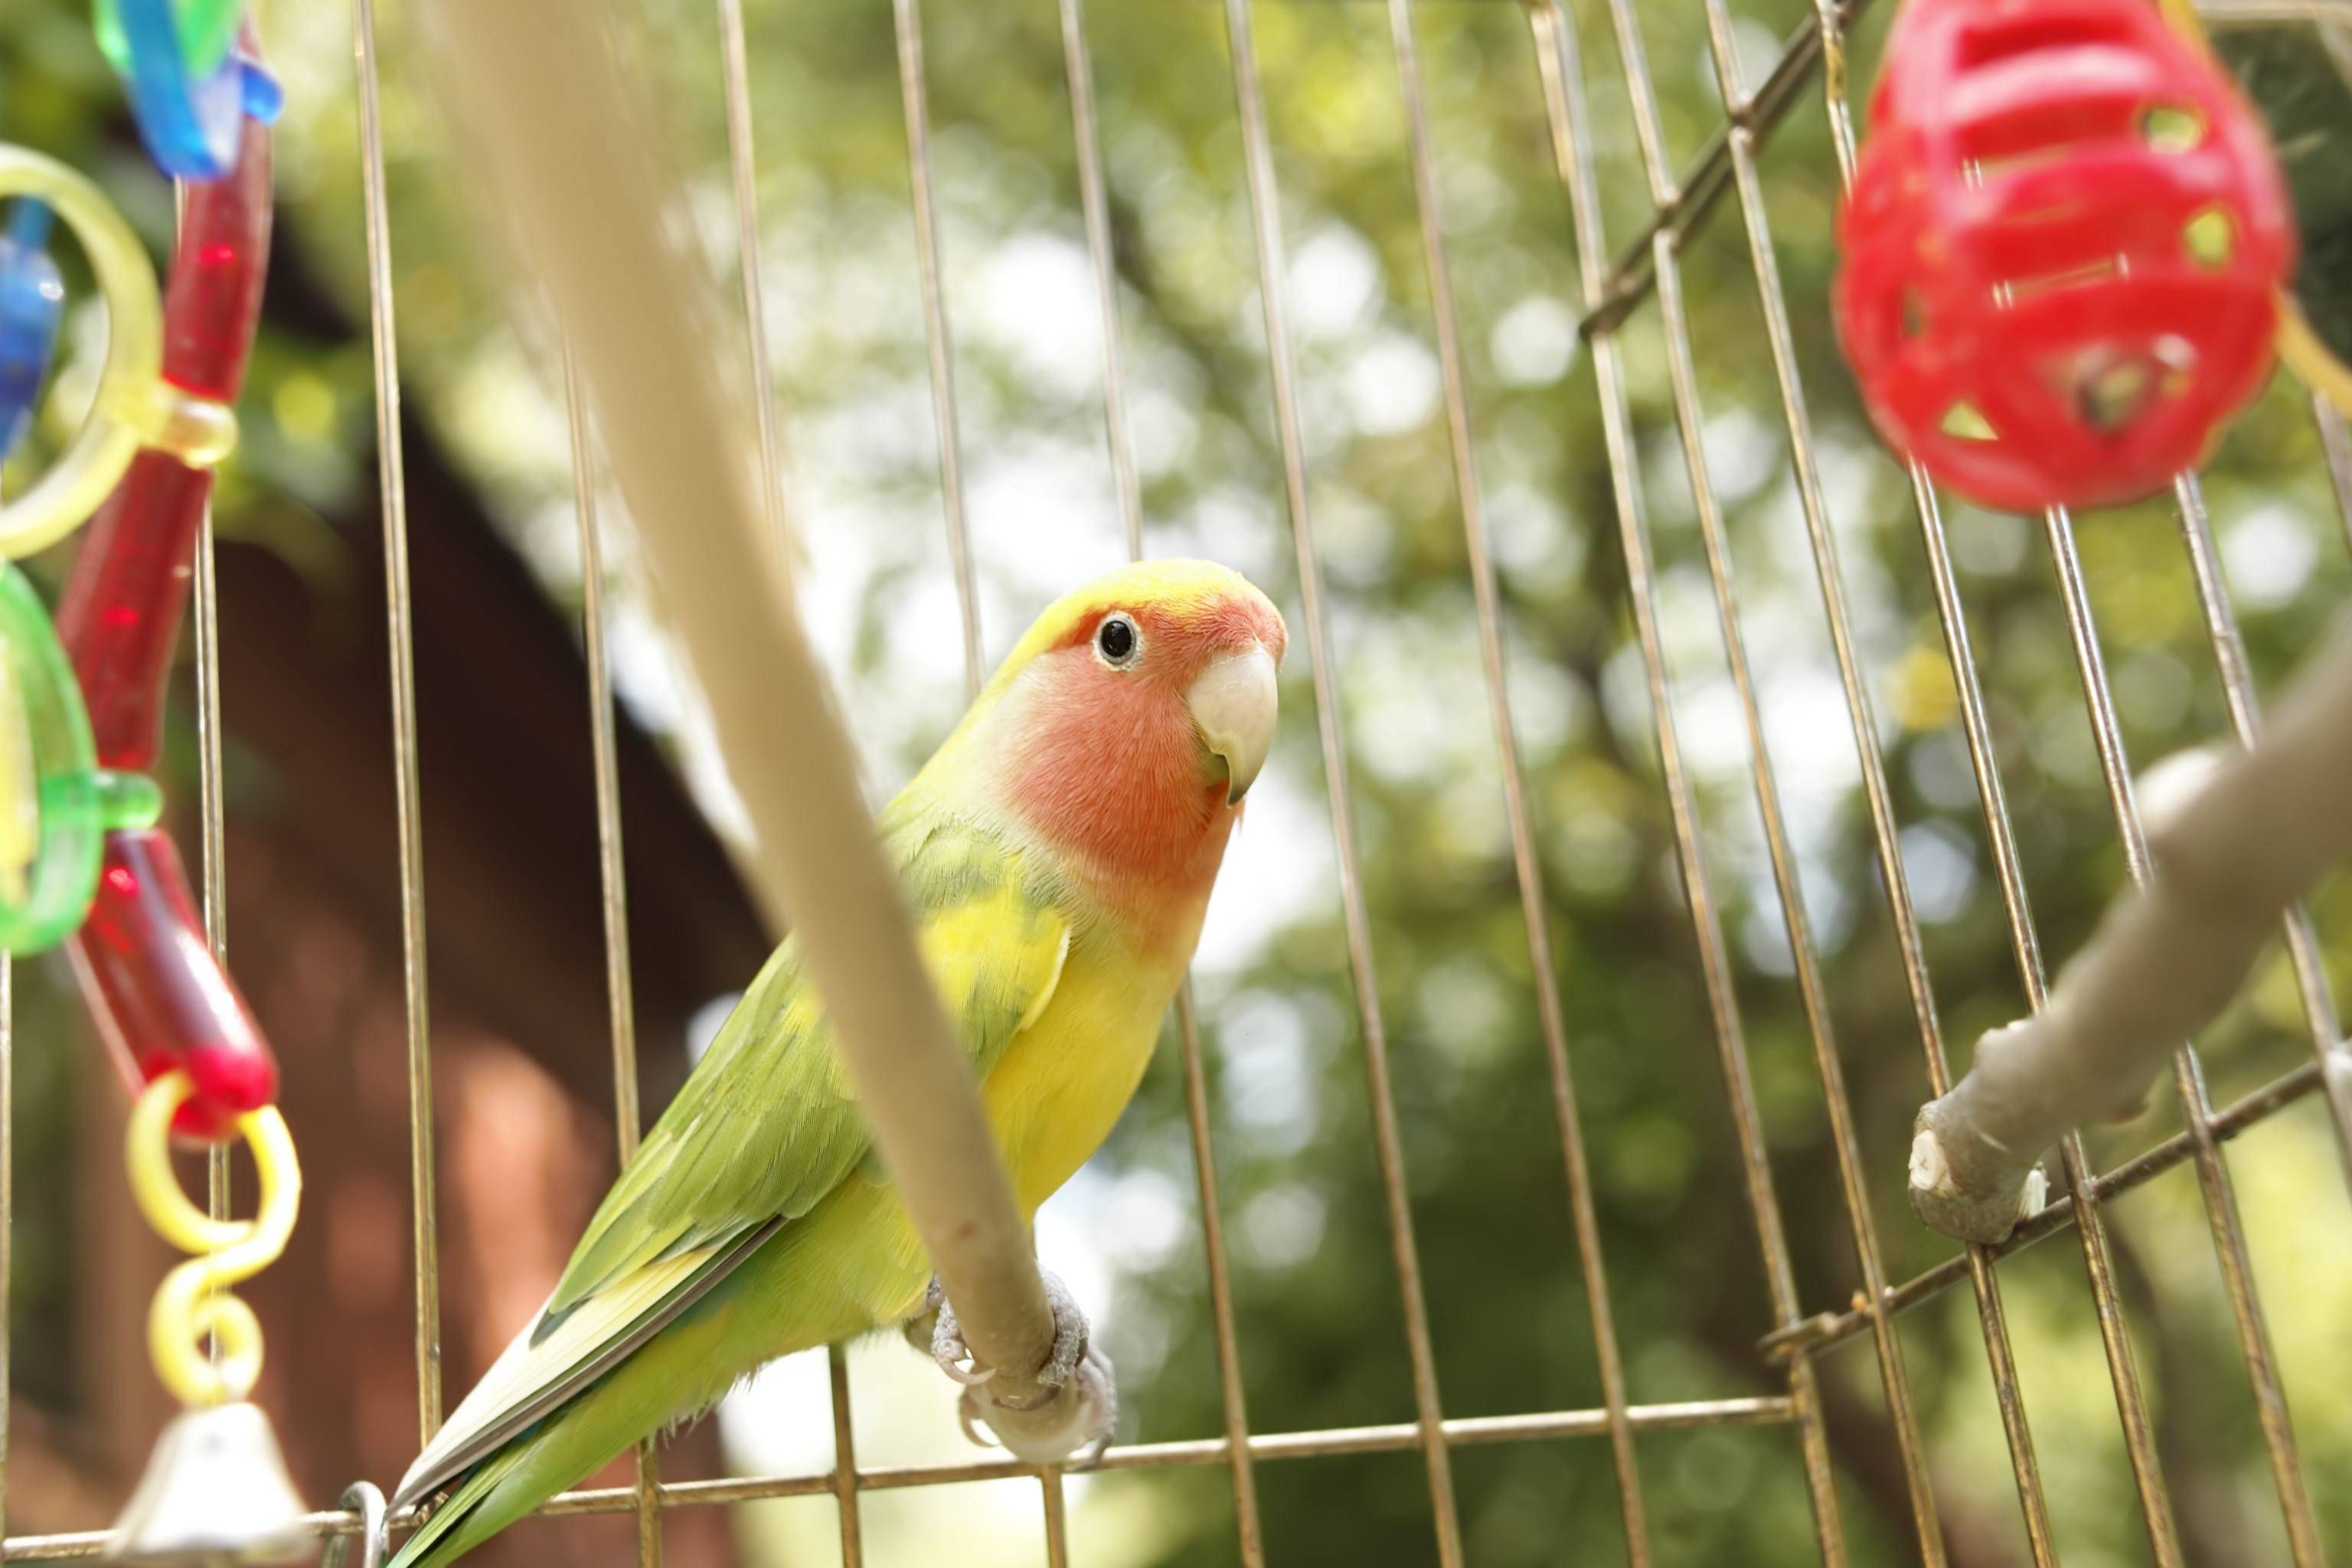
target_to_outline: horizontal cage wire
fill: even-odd
[[[1872,1195],[1866,1111],[1844,1076],[1852,1028],[1838,1022],[1755,650],[1727,489],[1709,435],[1707,359],[1748,346],[1699,340],[1705,316],[1684,289],[1691,248],[1716,237],[1742,247],[1794,482],[1804,569],[1820,606],[1923,1082],[1937,1096],[1952,1087],[1941,1010],[1880,715],[1885,673],[1864,629],[1870,581],[1844,561],[1801,363],[1800,324],[1822,312],[1819,298],[1793,295],[1774,237],[1764,149],[1786,121],[1825,110],[1834,176],[1850,184],[1855,168],[1846,55],[1866,0],[1826,0],[1764,61],[1726,0],[1697,0],[1704,68],[1727,107],[1678,166],[1645,32],[1661,25],[1633,0],[1509,7],[1522,17],[1561,221],[1576,266],[1577,338],[1591,357],[1626,589],[1624,606],[1769,1321],[1750,1324],[1764,1396],[1637,1401],[1612,1303],[1586,1120],[1570,1060],[1580,1054],[1561,995],[1531,777],[1514,716],[1510,608],[1498,574],[1433,121],[1444,57],[1423,58],[1412,0],[1383,0],[1480,671],[1574,1256],[1601,1403],[1591,1408],[1448,1416],[1442,1396],[1350,773],[1307,406],[1291,314],[1282,193],[1251,0],[1221,0],[1265,365],[1338,871],[1339,909],[1412,1418],[1358,1426],[1267,1432],[1254,1425],[1213,1142],[1211,1064],[1189,982],[1175,1005],[1173,1037],[1202,1242],[1221,1432],[1190,1440],[1113,1445],[1092,1471],[1222,1468],[1228,1478],[1238,1560],[1253,1568],[1270,1561],[1258,1502],[1262,1464],[1349,1454],[1410,1456],[1426,1489],[1430,1561],[1467,1562],[1457,1454],[1492,1446],[1596,1437],[1634,1568],[1664,1560],[1637,1448],[1643,1435],[1732,1427],[1789,1427],[1821,1559],[1859,1556],[1842,1511],[1820,1363],[1866,1338],[1911,1534],[1902,1559],[1946,1563],[1951,1500],[1937,1485],[1899,1323],[1965,1282],[1972,1298],[2026,1551],[2042,1568],[2060,1560],[2005,1304],[2001,1261],[2071,1228],[2080,1247],[2134,1503],[2158,1568],[2187,1559],[2112,1250],[2114,1202],[2185,1166],[2217,1258],[2277,1519],[2291,1563],[2326,1562],[2227,1149],[2233,1140],[2316,1097],[2351,1162],[2352,1116],[2326,1092],[2326,1057],[2343,1036],[2312,916],[2298,908],[2282,931],[2310,1060],[2217,1105],[2194,1047],[2172,1064],[2181,1130],[2102,1171],[2077,1136],[2051,1202],[1999,1244],[1895,1273],[1895,1251]],[[373,0],[352,0],[365,253],[392,681],[419,1436],[442,1419],[440,1239],[394,252]],[[1778,1184],[1708,818],[1715,806],[1689,744],[1687,676],[1660,604],[1667,591],[1660,477],[1685,489],[1757,817],[1771,917],[1789,956],[1806,1057],[1818,1077],[1840,1214],[1809,1215]],[[954,1465],[860,1465],[853,1443],[848,1361],[828,1354],[835,1464],[820,1471],[663,1481],[651,1441],[637,1450],[633,1484],[564,1492],[539,1511],[635,1514],[639,1563],[660,1559],[668,1510],[830,1496],[844,1568],[864,1568],[860,1497],[981,1480],[1034,1479],[1046,1563],[1072,1562],[1065,1468],[978,1458]],[[562,363],[592,736],[614,1113],[625,1162],[641,1121],[598,464],[568,340]],[[890,0],[948,574],[952,580],[964,689],[978,691],[986,666],[919,0]],[[1907,475],[1968,771],[1990,851],[2001,927],[2024,999],[2038,1012],[2047,991],[2042,947],[1945,507],[1922,469]],[[1099,318],[1103,427],[1124,552],[1141,558],[1151,542],[1124,352],[1116,239],[1084,0],[1056,0],[1082,226]],[[744,368],[757,397],[761,500],[788,562],[787,479],[763,297],[751,74],[742,0],[716,0]],[[2115,685],[2109,679],[2074,519],[2053,510],[2040,521],[2115,842],[2131,879],[2150,871]],[[2231,735],[2250,743],[2260,731],[2254,676],[2205,498],[2195,475],[2181,475],[2172,503]],[[198,558],[195,602],[205,909],[212,941],[225,951],[217,615],[210,529]],[[1861,1283],[1850,1304],[1801,1300],[1791,1247],[1831,1237]],[[2324,401],[2310,399],[2329,483],[2352,546],[2352,437]],[[1612,248],[1603,146],[1628,153],[1649,215]],[[104,1531],[6,1536],[0,1561],[86,1560],[101,1554]],[[0,1120],[13,1096],[10,970],[0,957]],[[6,1160],[0,1160],[0,1295],[11,1270]],[[1630,120],[1630,149],[1597,133],[1596,121],[1621,100]],[[1645,430],[1643,382],[1662,385],[1668,418]],[[353,1514],[311,1517],[320,1534],[350,1534]],[[211,1174],[213,1208],[226,1212],[226,1160]]]

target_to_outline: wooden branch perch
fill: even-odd
[[[2071,1127],[2136,1106],[2151,1077],[2183,1040],[2211,1021],[2242,984],[2284,909],[2329,867],[2352,856],[2352,617],[2300,674],[2254,750],[2227,754],[2179,804],[2148,822],[2153,882],[2116,900],[2090,942],[2061,974],[2043,1013],[1985,1035],[1967,1077],[1918,1113],[1909,1163],[1912,1207],[1928,1226],[1962,1239],[1990,1243],[2004,1238],[2019,1220],[2021,1188],[2042,1153]],[[2325,1057],[2326,1091],[2340,1104],[2352,1103],[2352,1056],[2340,1044]]]
[[[824,997],[881,1150],[977,1359],[997,1370],[990,1423],[1002,1438],[1025,1418],[1038,1433],[1067,1426],[1069,1398],[1042,1398],[1027,1418],[1001,1407],[1041,1394],[1034,1375],[1046,1363],[1055,1329],[1032,1249],[964,1057],[954,1044],[858,792],[849,744],[794,615],[776,545],[766,534],[751,457],[757,446],[742,395],[723,385],[719,367],[730,363],[701,259],[687,252],[678,191],[656,157],[653,121],[606,47],[614,31],[609,0],[432,0],[423,7],[436,76],[470,163],[487,182],[526,268],[571,329],[585,393],[670,618],[709,704],[757,839],[751,867],[771,900],[791,912],[811,977]]]

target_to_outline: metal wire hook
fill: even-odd
[[[358,1568],[379,1568],[388,1552],[388,1512],[383,1494],[373,1483],[361,1479],[347,1489],[340,1500],[340,1507],[360,1514]],[[322,1552],[320,1568],[345,1568],[352,1536],[339,1532],[330,1538]]]

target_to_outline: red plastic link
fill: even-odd
[[[178,854],[168,836],[151,828],[110,832],[98,891],[89,919],[68,944],[87,1000],[127,1080],[136,1087],[178,1066],[187,1068],[196,1088],[173,1124],[179,1134],[215,1142],[234,1135],[233,1118],[273,1100],[278,1067],[248,1006],[207,947]],[[156,449],[143,450],[89,525],[56,621],[82,687],[103,768],[146,771],[159,752],[162,710],[212,475]],[[272,218],[268,131],[247,119],[236,171],[218,182],[191,185],[165,300],[163,377],[205,398],[233,403],[241,387],[260,311]]]
[[[193,566],[194,547],[212,486],[211,473],[152,449],[142,452],[117,489],[91,521],[55,621],[82,684],[102,767],[141,772],[152,766],[159,749],[163,703]],[[271,224],[269,132],[247,120],[237,170],[221,182],[190,185],[184,222],[165,296],[164,378],[192,394],[233,403],[241,387],[260,309]]]
[[[128,1081],[144,1084],[175,1067],[185,1067],[198,1088],[173,1121],[175,1132],[212,1142],[233,1136],[232,1117],[272,1102],[277,1089],[277,1066],[241,993],[213,961],[177,850],[168,834],[150,828],[109,833],[104,862],[91,912],[68,948],[100,1031]]]
[[[1841,338],[1881,434],[1957,490],[2003,510],[2113,504],[2153,492],[2199,459],[2216,428],[2260,389],[2272,360],[2276,290],[2291,272],[2295,247],[2286,192],[2258,121],[2223,76],[2142,0],[1913,0],[1899,16],[1870,110],[1871,132],[1839,229],[1844,261],[1832,299]]]

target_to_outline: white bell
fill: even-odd
[[[179,1564],[205,1568],[285,1563],[304,1555],[313,1535],[267,1416],[257,1405],[239,1402],[185,1410],[163,1430],[136,1491],[118,1521],[105,1554],[108,1561],[125,1563]]]

